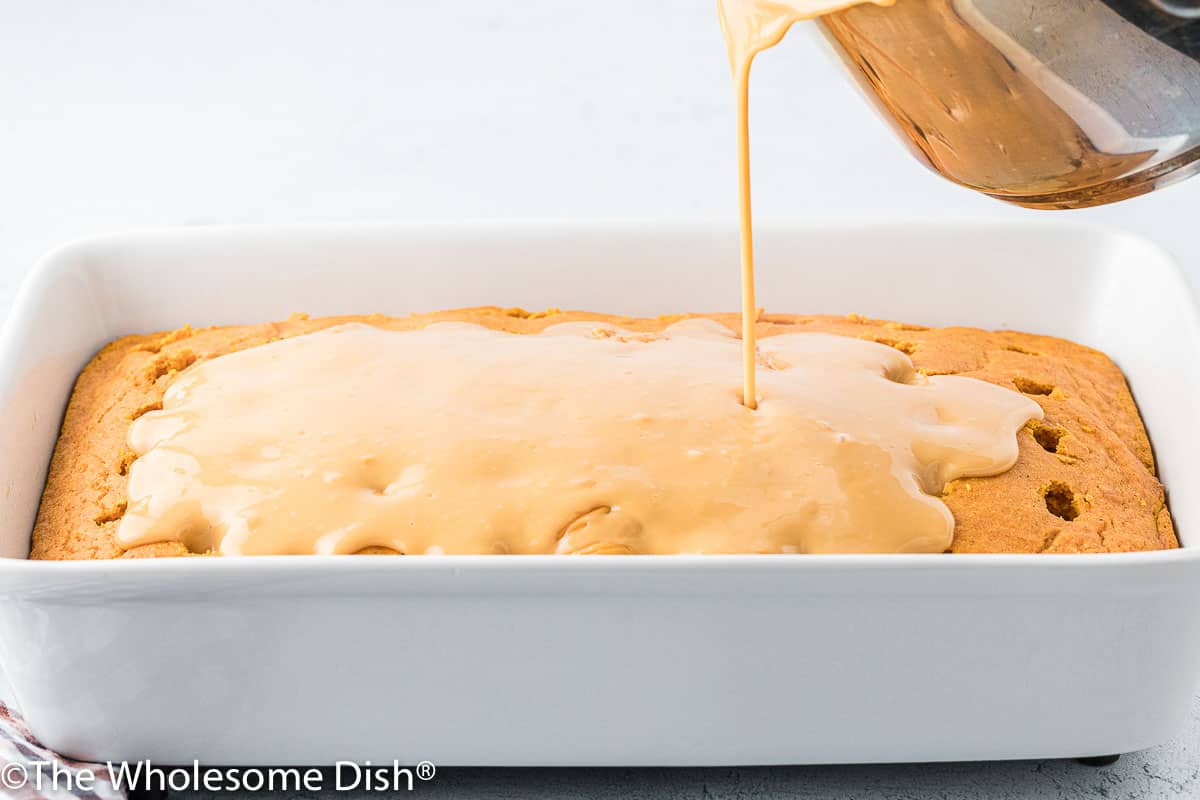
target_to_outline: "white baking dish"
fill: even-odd
[[[1151,433],[1184,547],[1179,551],[1103,556],[902,556],[266,558],[57,563],[23,561],[51,447],[74,374],[104,341],[127,332],[280,318],[292,312],[393,312],[477,304],[577,307],[642,314],[737,307],[736,238],[729,228],[610,225],[353,226],[181,231],[96,239],[64,248],[43,261],[21,292],[0,344],[0,635],[0,661],[29,723],[47,745],[75,756],[180,762],[321,764],[345,758],[485,765],[696,765],[1021,758],[1113,754],[1161,743],[1179,728],[1200,675],[1200,497],[1193,489],[1200,460],[1200,329],[1196,306],[1176,267],[1154,246],[1124,235],[1041,220],[1032,225],[855,225],[762,229],[760,297],[770,310],[867,314],[926,323],[1009,327],[1065,336],[1105,349],[1126,369]]]

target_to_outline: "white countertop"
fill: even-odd
[[[87,3],[45,0],[4,5],[0,59],[0,318],[15,286],[40,255],[58,243],[89,234],[151,226],[364,219],[567,217],[733,220],[734,210],[733,130],[727,67],[711,0],[613,0],[599,4],[530,0],[518,4],[463,0],[455,4],[361,0],[340,4],[305,0]],[[799,30],[755,67],[753,113],[756,208],[761,218],[819,217],[1057,218],[1062,214],[1013,208],[949,185],[918,165],[892,137],[812,37]],[[899,799],[944,790],[946,797],[1015,797],[1041,790],[1049,796],[1183,796],[1200,791],[1200,707],[1197,702],[1186,734],[1172,745],[1132,756],[1104,771],[1052,764],[648,773],[647,796],[681,797],[708,789],[713,796],[746,797],[748,790]],[[1115,206],[1066,214],[1139,232],[1170,249],[1200,286],[1200,238],[1194,229],[1200,204],[1200,179]],[[549,796],[573,781],[578,797],[634,787],[618,773],[586,772],[565,780],[559,772],[532,778]],[[502,784],[519,793],[512,774],[471,773],[461,782],[464,797]],[[964,254],[964,280],[969,279],[970,254]]]

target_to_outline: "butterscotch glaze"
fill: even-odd
[[[471,553],[777,553],[942,552],[952,543],[953,516],[936,496],[950,479],[999,473],[1015,463],[1019,428],[1042,413],[1037,404],[1014,391],[958,376],[923,377],[904,354],[883,344],[818,333],[783,334],[762,341],[757,356],[762,371],[759,408],[752,412],[739,402],[740,342],[727,328],[708,320],[687,320],[657,333],[631,333],[610,325],[581,322],[553,326],[539,334],[514,334],[465,323],[439,323],[414,331],[393,331],[355,322],[199,362],[181,373],[166,390],[162,409],[144,414],[131,425],[128,441],[138,456],[131,469],[127,510],[117,532],[121,546],[180,540],[192,551],[228,554],[349,553],[375,546],[406,554]]]
[[[737,127],[737,158],[739,182],[739,213],[743,358],[743,404],[752,409],[757,406],[755,321],[757,316],[754,269],[749,136],[749,78],[753,60],[758,53],[779,43],[793,24],[867,2],[889,7],[895,0],[718,0],[718,11],[733,74]]]

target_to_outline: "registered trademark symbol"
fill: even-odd
[[[422,781],[428,781],[432,779],[436,772],[436,767],[432,762],[425,760],[420,762],[416,766],[416,774]]]

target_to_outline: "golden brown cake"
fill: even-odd
[[[1146,433],[1121,371],[1102,352],[1052,337],[964,328],[930,328],[858,317],[760,315],[758,336],[805,331],[829,333],[872,340],[902,350],[926,375],[955,374],[976,378],[1022,392],[1044,408],[1045,420],[1031,422],[1019,433],[1019,459],[1012,469],[998,476],[951,481],[942,496],[956,521],[951,553],[1092,553],[1166,549],[1178,546]],[[366,316],[308,319],[300,314],[283,322],[128,336],[108,345],[83,369],[70,400],[34,530],[31,559],[93,559],[189,555],[181,542],[164,542],[121,550],[114,532],[126,508],[127,474],[134,455],[125,442],[131,420],[159,406],[172,376],[196,361],[356,320],[395,330],[418,328],[436,321],[465,321],[515,333],[537,333],[550,324],[574,321],[608,322],[634,331],[657,331],[684,316],[643,319],[553,310],[542,313],[488,307],[420,314],[404,318]],[[740,319],[736,314],[704,315],[737,331]]]

